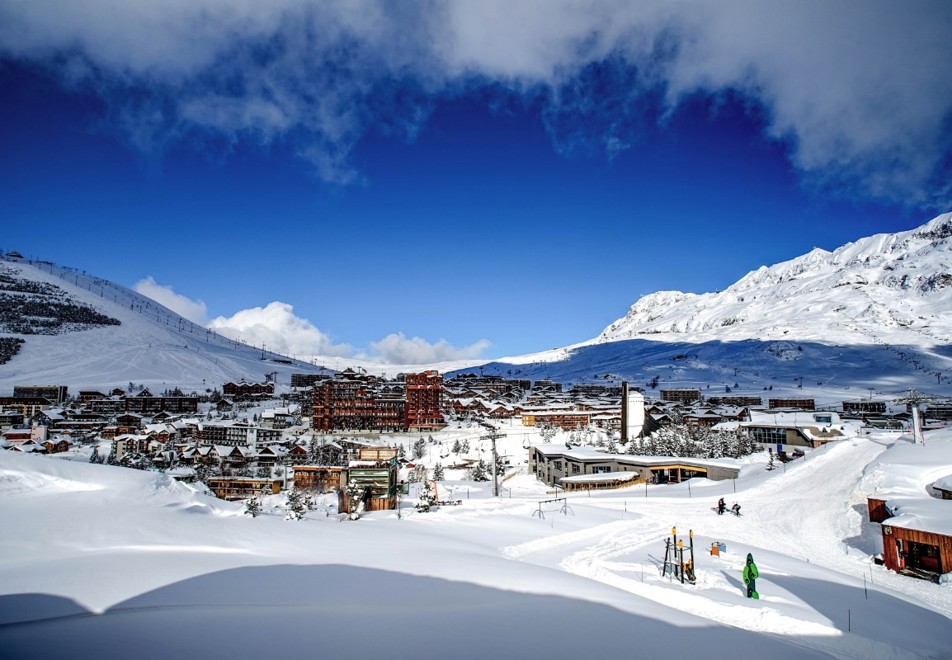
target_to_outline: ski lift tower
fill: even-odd
[[[905,403],[911,408],[913,432],[913,436],[915,444],[924,444],[924,438],[922,428],[922,422],[919,407],[919,403],[935,401],[935,397],[923,394],[914,389],[909,389],[906,393],[897,400]]]
[[[492,457],[493,491],[494,497],[499,497],[499,492],[497,466],[497,455],[496,440],[506,436],[506,434],[499,433],[497,429],[492,425],[484,421],[478,423],[489,431],[486,435],[480,436],[480,440],[491,440],[492,444]]]

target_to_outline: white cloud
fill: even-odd
[[[424,365],[447,361],[478,358],[490,345],[489,341],[482,339],[466,347],[458,348],[441,339],[435,343],[431,343],[419,337],[408,338],[401,333],[391,333],[378,342],[371,342],[372,359],[384,364],[407,365]]]
[[[412,136],[427,116],[434,98],[487,84],[544,100],[547,124],[558,149],[572,153],[581,141],[593,142],[610,156],[636,143],[637,129],[622,124],[645,122],[645,95],[662,99],[661,120],[688,95],[739,91],[764,109],[766,138],[787,143],[792,165],[809,179],[865,195],[917,205],[952,203],[948,171],[952,147],[951,3],[941,0],[865,0],[774,2],[703,0],[676,2],[613,0],[436,0],[428,2],[281,0],[163,0],[117,3],[112,0],[53,0],[0,3],[0,55],[48,66],[70,84],[102,94],[113,110],[112,123],[140,148],[159,148],[197,132],[263,144],[284,139],[324,180],[345,183],[362,180],[349,159],[353,148],[367,131],[382,127]],[[605,86],[585,79],[589,65],[606,62],[628,70]]]
[[[258,346],[266,344],[268,350],[291,356],[349,356],[352,352],[348,344],[334,344],[328,336],[307,320],[294,315],[292,305],[275,300],[264,307],[255,307],[239,311],[230,317],[218,317],[209,322],[208,327],[230,338],[239,338],[247,344]]]
[[[208,322],[206,304],[200,300],[194,300],[175,292],[172,287],[158,284],[151,275],[133,284],[133,290],[157,302],[183,317],[195,323],[203,326]]]
[[[292,305],[275,300],[264,307],[255,307],[239,311],[229,317],[219,317],[212,320],[208,327],[231,339],[240,339],[249,345],[258,346],[265,344],[268,350],[305,359],[313,357],[353,357],[382,364],[423,365],[445,361],[478,358],[483,351],[491,345],[488,340],[480,340],[469,346],[458,348],[443,340],[431,343],[419,337],[407,338],[401,333],[391,333],[378,342],[370,342],[370,352],[357,352],[348,344],[336,344],[323,332],[306,319],[296,316]]]

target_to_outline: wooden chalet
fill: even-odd
[[[523,411],[521,417],[523,426],[530,427],[545,425],[560,428],[566,431],[570,431],[586,427],[591,424],[593,415],[590,411],[570,410],[558,411]]]
[[[257,495],[271,495],[280,493],[281,487],[281,481],[276,479],[245,477],[212,477],[207,480],[209,487],[218,498],[231,501],[247,499]]]
[[[917,529],[904,525],[890,524],[895,512],[888,507],[887,499],[869,497],[868,502],[869,521],[881,523],[883,546],[883,563],[886,567],[899,573],[937,581],[942,574],[952,571],[952,535],[937,530],[929,531]]]
[[[671,388],[660,390],[660,397],[662,401],[684,403],[686,404],[701,400],[701,393],[700,389],[694,388]]]
[[[68,451],[72,444],[69,438],[62,436],[58,436],[46,440],[41,443],[48,454],[61,453]]]
[[[333,490],[341,491],[346,484],[347,472],[345,468],[337,466],[293,466],[294,490],[306,490],[321,493]]]
[[[768,409],[775,409],[786,408],[806,410],[815,410],[815,400],[811,398],[776,398],[774,399],[768,399]]]
[[[363,494],[360,500],[363,504],[365,511],[390,510],[395,509],[399,490],[397,449],[382,446],[381,448],[365,448],[360,451],[360,459],[350,463],[347,469],[347,483],[357,483],[362,489]],[[339,493],[339,512],[352,513],[350,500],[343,488]]]

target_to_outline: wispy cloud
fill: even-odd
[[[370,344],[371,352],[370,359],[383,364],[410,365],[424,365],[440,362],[478,358],[492,344],[487,340],[479,340],[469,346],[458,348],[441,339],[435,343],[431,343],[419,337],[408,338],[402,333],[391,333],[381,340]]]
[[[740,92],[763,110],[766,139],[784,141],[793,167],[811,183],[842,192],[918,205],[949,205],[952,153],[951,4],[942,0],[753,2],[739,0],[660,2],[561,0],[435,0],[407,3],[367,0],[328,2],[312,0],[169,0],[116,3],[111,0],[52,0],[45,2],[0,2],[0,56],[46,65],[67,84],[101,93],[113,111],[112,122],[140,149],[154,149],[206,133],[228,142],[289,143],[322,179],[344,184],[361,179],[350,160],[353,148],[369,130],[391,130],[412,139],[439,97],[486,84],[543,100],[545,119],[556,149],[570,155],[596,148],[609,157],[637,145],[640,132],[661,122],[689,95]]]
[[[176,293],[171,286],[158,284],[151,275],[133,284],[133,290],[157,302],[183,317],[195,323],[203,326],[208,323],[206,304],[200,300],[193,300],[181,294]]]

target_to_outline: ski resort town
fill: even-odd
[[[186,394],[175,388],[158,393],[133,383],[107,391],[69,391],[66,386],[16,386],[11,396],[0,397],[0,446],[8,451],[81,457],[92,462],[166,472],[178,480],[205,488],[222,499],[247,501],[253,514],[259,496],[289,493],[289,512],[316,494],[336,494],[336,510],[345,515],[397,509],[413,483],[420,495],[417,507],[451,503],[440,497],[440,483],[449,472],[474,481],[500,481],[524,471],[558,492],[630,488],[642,484],[682,483],[698,477],[713,480],[737,479],[740,468],[737,459],[755,452],[768,452],[767,469],[776,469],[826,444],[841,441],[860,428],[902,432],[916,423],[928,429],[952,420],[952,403],[932,401],[925,405],[881,400],[852,400],[819,409],[811,398],[773,398],[725,393],[706,396],[701,388],[663,388],[649,396],[628,385],[578,384],[563,392],[562,383],[460,373],[447,378],[433,370],[384,378],[348,368],[336,374],[292,373],[290,384],[278,387],[272,375],[264,382],[227,382],[219,388]],[[911,505],[908,499],[875,493],[869,498],[869,520],[882,525],[884,551],[879,561],[896,571],[936,580],[952,568],[952,530],[905,513],[911,508],[934,507],[939,513],[925,520],[948,518],[948,505],[937,499]],[[514,449],[490,453],[485,441],[510,435],[526,438]],[[936,481],[936,493],[952,499],[952,483]]]

